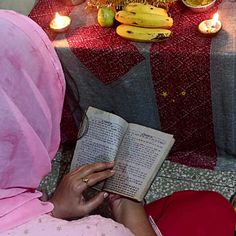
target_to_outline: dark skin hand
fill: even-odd
[[[108,178],[114,175],[114,171],[112,170],[114,163],[96,163],[84,165],[76,169],[65,175],[54,194],[50,201],[54,204],[54,208],[52,213],[54,217],[64,219],[70,219],[82,217],[87,215],[101,204],[108,195],[107,193],[103,192],[98,193],[97,195],[88,201],[85,201],[83,193],[87,188],[94,185],[99,182]],[[88,178],[89,180],[87,184],[82,181],[82,178]]]
[[[156,236],[156,234],[153,229],[147,217],[143,206],[142,203],[134,201],[130,199],[121,197],[117,197],[117,195],[110,194],[109,198],[111,199],[110,204],[113,215],[115,220],[120,223],[124,225],[131,230],[132,233],[137,236]]]
[[[64,219],[71,219],[80,218],[85,216],[102,204],[105,198],[108,197],[108,193],[104,192],[100,192],[90,200],[86,201],[83,195],[83,192],[93,185],[114,175],[115,172],[112,169],[115,163],[96,163],[84,165],[76,169],[65,175],[50,201],[55,205],[52,213],[54,217]],[[138,202],[112,194],[109,195],[111,209],[115,220],[129,228],[134,235],[139,236],[154,236],[156,235],[149,222],[142,204]],[[90,180],[87,183],[83,182],[81,178],[86,178]]]

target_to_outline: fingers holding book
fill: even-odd
[[[83,195],[84,191],[96,184],[114,175],[114,171],[112,169],[113,163],[104,163],[99,163],[87,164],[80,167],[70,172],[63,178],[53,196],[50,200],[54,205],[53,215],[56,217],[66,219],[71,219],[75,218],[82,217],[88,214],[102,203],[108,194],[103,192],[98,193],[97,195],[87,201],[85,199]]]
[[[95,173],[97,173],[108,170],[109,172],[110,170],[112,174],[114,172],[112,171],[111,171],[114,166],[114,162],[97,162],[95,163],[89,164],[85,164],[78,167],[74,169],[70,172],[72,174],[70,175],[77,176],[79,178],[84,178],[89,175]]]
[[[100,162],[102,163],[98,163],[88,164],[84,165],[78,168],[75,172],[78,176],[79,178],[81,175],[81,181],[84,185],[83,187],[83,191],[87,188],[91,187],[100,182],[114,175],[115,171],[112,169],[114,164],[113,162]]]

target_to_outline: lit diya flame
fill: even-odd
[[[217,23],[219,20],[219,15],[217,11],[213,16],[212,21],[212,27],[215,27]]]
[[[222,26],[220,19],[219,21],[219,16],[218,12],[214,14],[212,19],[202,21],[199,25],[198,28],[201,33],[210,35],[215,34],[219,32]]]
[[[55,17],[50,23],[50,28],[56,32],[62,32],[66,31],[69,27],[71,23],[71,21],[70,17],[67,16],[63,16],[61,15],[57,12],[56,11]]]
[[[64,28],[66,24],[66,22],[62,16],[57,12],[56,12],[54,20],[55,21],[55,25],[59,28]]]

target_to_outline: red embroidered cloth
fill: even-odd
[[[167,132],[174,134],[176,141],[174,148],[170,157],[171,160],[191,166],[213,169],[216,163],[216,151],[214,139],[211,102],[210,71],[210,56],[211,38],[204,37],[197,31],[197,25],[202,21],[206,19],[211,19],[213,15],[217,10],[218,1],[215,7],[205,13],[195,13],[179,4],[172,8],[171,14],[174,19],[173,34],[172,38],[160,44],[156,43],[151,46],[151,60],[153,80],[161,122],[162,129]]]
[[[126,40],[121,38],[117,36],[114,28],[103,28],[97,25],[92,26],[79,28],[69,32],[66,37],[71,49],[81,62],[100,80],[105,84],[109,84],[119,79],[129,71],[133,67],[137,64],[141,62],[144,58],[139,52],[137,48],[132,44]],[[81,50],[81,48],[86,48],[86,50]]]
[[[193,13],[179,2],[171,8],[171,15],[174,19],[173,36],[165,42],[152,44],[150,50],[151,73],[153,77],[153,81],[161,123],[162,130],[174,134],[176,143],[168,159],[190,166],[213,169],[216,163],[216,150],[214,140],[211,101],[210,74],[210,56],[211,38],[204,38],[197,30],[197,25],[203,20],[211,18],[217,9],[217,5],[211,10],[204,13]],[[134,43],[116,36],[114,28],[105,29],[93,24],[93,26],[83,27],[69,31],[67,35],[67,40],[72,51],[85,66],[89,70],[100,80],[105,84],[109,84],[119,79],[129,71],[133,67],[145,59],[138,50]],[[36,7],[31,11],[30,17],[40,24],[52,40],[55,36],[48,28],[49,23],[56,11],[68,15],[72,9],[71,7],[66,7],[56,0],[40,0]]]

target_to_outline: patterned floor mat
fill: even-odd
[[[168,195],[176,191],[191,189],[194,190],[210,190],[218,192],[225,196],[228,200],[236,190],[236,172],[230,171],[215,171],[203,169],[189,167],[179,164],[168,161],[165,161],[162,166],[162,167],[154,181],[146,197],[146,202],[151,202],[155,200]]]

